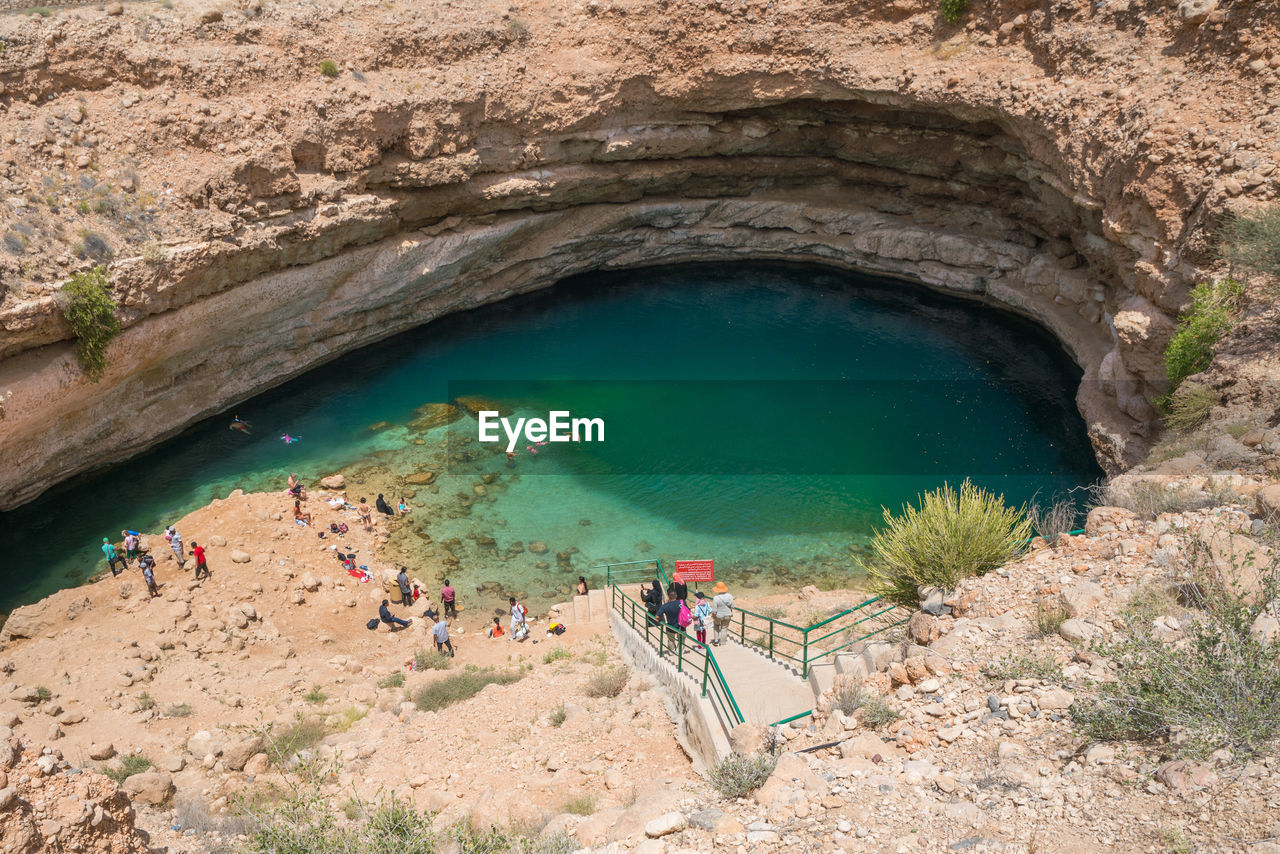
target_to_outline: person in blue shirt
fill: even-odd
[[[413,620],[406,620],[393,616],[389,609],[389,600],[384,599],[379,609],[379,616],[382,622],[388,624],[394,632],[397,626],[402,627],[406,627],[410,625]]]

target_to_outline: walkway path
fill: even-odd
[[[791,669],[768,659],[762,654],[732,639],[721,646],[711,648],[714,657],[719,666],[746,722],[768,725],[812,709],[814,704],[814,694],[809,682],[803,680]],[[640,587],[636,584],[621,585],[626,594],[637,601],[640,597]],[[691,673],[690,678],[699,678]]]
[[[713,653],[737,701],[739,708],[747,722],[767,725],[813,709],[814,697],[810,685],[791,670],[744,646],[735,640],[713,648]]]

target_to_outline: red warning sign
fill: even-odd
[[[693,582],[714,582],[714,560],[689,560],[683,561],[677,560],[675,564],[676,570],[686,583]]]

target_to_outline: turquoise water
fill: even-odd
[[[412,495],[413,514],[397,528],[387,558],[410,562],[424,579],[448,572],[465,595],[494,585],[532,595],[558,596],[593,563],[655,557],[716,559],[718,570],[744,585],[838,583],[856,573],[856,560],[884,506],[896,509],[925,489],[968,477],[1017,501],[1050,497],[1096,480],[1100,474],[1072,399],[1080,372],[1041,330],[988,306],[942,297],[912,286],[810,267],[763,265],[689,265],[576,277],[545,291],[447,318],[348,355],[211,419],[128,463],[70,481],[33,503],[0,516],[25,560],[5,566],[0,612],[84,579],[101,568],[99,540],[128,526],[150,531],[232,489],[279,489],[290,470],[310,480],[342,469],[358,494]],[[521,450],[511,467],[498,447],[475,443],[476,421],[468,414],[448,427],[413,424],[415,408],[479,393],[524,416],[564,409],[605,420],[604,443],[561,443]],[[438,474],[431,485],[405,486],[404,476],[425,469]],[[227,429],[233,413],[254,425],[249,436]],[[548,544],[546,555],[524,549],[535,540]],[[285,433],[302,438],[289,446],[279,439]]]

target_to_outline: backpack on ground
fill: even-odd
[[[378,626],[379,622],[379,618],[373,618],[368,621],[366,625],[367,629],[372,630],[376,630]]]

